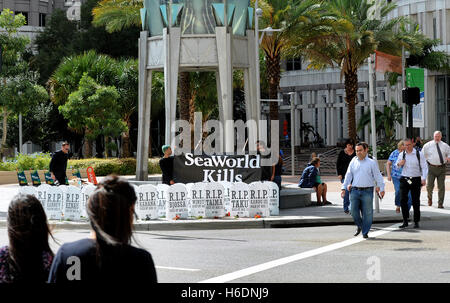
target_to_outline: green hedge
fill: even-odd
[[[105,176],[109,174],[128,175],[135,175],[136,171],[136,159],[132,158],[124,158],[122,159],[113,158],[109,159],[91,159],[73,160],[69,160],[68,167],[71,167],[75,169],[86,169],[90,166],[94,168],[95,176]],[[148,174],[160,174],[161,172],[159,165],[159,158],[153,158],[149,159],[148,168]]]
[[[103,159],[99,159],[91,158],[93,159],[71,160],[68,161],[68,170],[69,168],[84,170],[91,166],[97,176],[105,176],[109,174],[128,175],[135,175],[136,171],[136,159],[132,158],[125,158],[121,159],[115,158]],[[36,153],[31,155],[20,154],[13,159],[8,160],[4,162],[0,161],[0,171],[30,170],[34,169],[43,170],[48,170],[51,157],[49,153]],[[148,165],[148,170],[149,174],[160,174],[161,172],[159,165],[159,158],[150,158]]]

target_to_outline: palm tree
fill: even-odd
[[[387,140],[390,142],[395,139],[395,123],[399,123],[401,126],[403,122],[402,108],[398,106],[395,102],[391,102],[391,106],[385,106],[382,111],[375,110],[376,128],[377,133],[381,133],[383,131]],[[361,117],[359,121],[357,131],[363,130],[366,125],[369,125],[369,130],[371,131],[370,123],[371,119],[370,111],[366,111]]]
[[[393,3],[387,3],[381,4],[379,20],[372,18],[371,13],[374,8],[375,1],[367,0],[330,0],[321,2],[322,9],[321,17],[314,26],[302,32],[302,36],[291,46],[290,53],[297,55],[304,54],[310,61],[309,68],[321,69],[327,66],[337,67],[341,68],[341,76],[344,80],[346,98],[345,98],[348,108],[348,125],[349,137],[356,140],[356,130],[355,107],[357,101],[358,81],[358,68],[365,64],[366,59],[377,50],[395,55],[399,55],[403,46],[412,53],[421,53],[420,34],[407,31],[405,25],[409,22],[404,16],[387,20],[387,15],[397,6]]]
[[[267,79],[269,86],[269,99],[278,99],[278,91],[281,75],[280,62],[284,53],[285,49],[297,39],[303,28],[308,27],[312,22],[312,20],[317,13],[319,0],[260,0],[258,3],[263,12],[260,25],[263,28],[270,27],[276,29],[282,29],[282,31],[265,34],[261,43],[261,47],[264,53]],[[270,102],[270,120],[278,120],[278,104],[275,102]]]

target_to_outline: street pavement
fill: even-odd
[[[419,229],[409,227],[405,230],[399,230],[402,215],[395,213],[393,186],[387,181],[386,196],[380,203],[381,214],[375,213],[375,221],[367,239],[353,236],[355,228],[349,215],[344,214],[340,194],[340,182],[334,177],[323,177],[329,188],[329,199],[334,205],[320,207],[314,206],[302,208],[281,210],[279,217],[265,218],[266,226],[258,226],[246,222],[261,222],[262,219],[243,219],[229,223],[237,225],[232,229],[219,227],[224,220],[213,220],[197,230],[184,227],[183,223],[173,222],[172,227],[158,230],[157,226],[165,222],[155,222],[152,230],[136,230],[133,244],[150,252],[157,268],[158,281],[165,283],[226,282],[237,283],[245,282],[256,283],[264,282],[283,283],[320,283],[324,282],[353,283],[411,283],[450,283],[450,202],[450,192],[446,193],[445,209],[438,209],[435,202],[432,208],[427,205],[426,191],[421,194],[422,221]],[[54,230],[56,243],[51,240],[51,247],[55,253],[61,244],[88,237],[90,230],[74,224],[70,229],[63,226]],[[10,199],[19,188],[14,185],[0,186],[0,211],[6,211]],[[0,225],[0,247],[9,244],[5,225]],[[298,177],[284,177],[285,183],[297,183]],[[376,218],[398,218],[387,222]],[[270,220],[278,220],[278,224],[269,224]]]
[[[280,209],[280,215],[267,218],[256,219],[252,218],[235,218],[188,220],[169,221],[165,220],[156,220],[141,222],[137,222],[135,226],[137,231],[170,230],[226,229],[255,228],[291,227],[333,225],[354,223],[351,216],[343,212],[343,204],[340,194],[341,184],[337,177],[326,176],[321,179],[328,184],[327,200],[333,205],[285,209]],[[433,206],[429,207],[425,188],[422,189],[421,200],[421,213],[423,221],[446,218],[450,218],[450,176],[446,177],[446,196],[444,204],[445,209],[437,209],[437,187],[433,194]],[[394,189],[392,183],[385,178],[386,186],[386,194],[379,204],[379,212],[374,211],[374,223],[391,222],[402,222],[401,214],[395,212],[394,197]],[[0,185],[0,227],[5,226],[6,215],[9,202],[19,189],[19,185]],[[89,222],[51,221],[55,229],[89,229]],[[283,184],[297,184],[300,176],[283,176]],[[312,201],[316,202],[316,195],[312,194]],[[159,178],[158,174],[152,178]],[[128,180],[133,177],[127,176]]]

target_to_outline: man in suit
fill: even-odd
[[[65,185],[67,176],[66,175],[67,164],[69,156],[68,154],[70,149],[70,146],[68,142],[63,142],[62,145],[61,150],[58,151],[54,153],[50,162],[49,169],[51,173],[53,179],[59,183],[59,185]]]

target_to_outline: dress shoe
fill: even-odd
[[[439,205],[438,208],[444,209],[443,205]]]
[[[358,227],[355,234],[354,235],[354,236],[358,236],[361,232],[361,228]]]
[[[419,223],[416,222],[414,225],[414,228],[419,228]]]
[[[406,223],[405,221],[403,224],[398,227],[401,228],[406,228],[408,225],[407,221]]]
[[[368,235],[369,234],[365,234],[364,233],[363,238],[367,239],[368,237],[369,239]]]
[[[428,200],[428,206],[432,206],[432,200]]]
[[[349,211],[347,210],[344,211],[345,214],[349,214]]]

